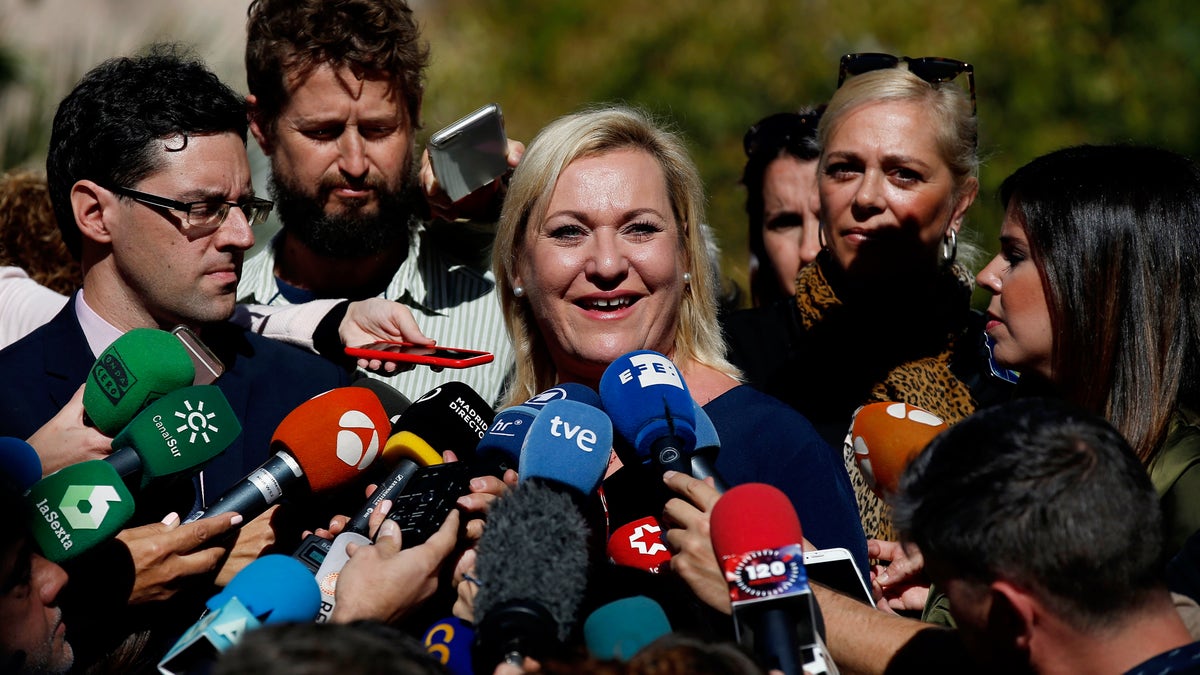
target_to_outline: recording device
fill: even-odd
[[[848,549],[842,548],[831,548],[804,552],[804,564],[809,580],[864,602],[873,607],[874,600],[861,572]]]
[[[66,467],[40,480],[30,488],[26,498],[29,509],[27,514],[34,539],[45,557],[56,563],[71,559],[115,535],[134,513],[134,501],[132,496],[114,467],[102,460],[90,460]]]
[[[237,644],[246,632],[264,625],[291,622],[311,622],[316,615],[320,601],[320,595],[311,575],[302,565],[287,556],[272,554],[259,558],[248,565],[232,579],[225,589],[207,601],[205,615],[182,635],[158,664],[159,671],[165,675],[209,673],[220,653]]]
[[[149,403],[168,393],[193,384],[195,377],[195,369],[188,351],[176,337],[165,331],[148,328],[135,328],[121,335],[101,353],[89,371],[84,387],[83,404],[88,419],[105,435],[113,436],[119,432]]]
[[[925,448],[932,439],[949,427],[942,419],[921,408],[900,402],[878,402],[862,406],[855,414],[850,432],[858,466],[871,489],[882,499],[886,499],[897,490],[900,477],[909,462]]]
[[[508,171],[507,156],[507,137],[500,108],[493,103],[484,106],[437,132],[429,140],[430,161],[435,175],[451,200],[457,202],[469,194],[490,183]]]
[[[194,385],[212,384],[224,373],[225,366],[206,344],[186,325],[178,325],[170,332],[185,346],[192,361],[195,372]]]
[[[422,640],[427,652],[436,658],[453,675],[475,675],[471,658],[471,646],[475,638],[475,631],[470,624],[452,616],[434,623],[425,633]]]
[[[418,345],[402,342],[381,341],[359,346],[346,346],[345,353],[352,357],[423,365],[439,368],[453,368],[458,369],[487,364],[494,360],[494,355],[489,352],[433,346]]]
[[[18,438],[0,436],[0,471],[9,476],[16,488],[23,492],[29,488],[41,479],[43,469],[40,458],[35,449],[26,441]]]
[[[672,628],[661,606],[646,596],[639,595],[620,599],[597,608],[586,620],[583,628],[586,645],[592,656],[601,660],[615,660],[626,662],[644,647],[663,635],[670,633]]]
[[[271,448],[277,452],[257,469],[232,487],[211,506],[190,516],[186,522],[226,513],[240,513],[247,522],[263,512],[286,493],[301,491],[322,492],[348,483],[369,467],[379,454],[383,435],[391,429],[391,423],[378,399],[370,390],[359,387],[340,387],[321,394],[301,404],[281,421],[271,440]]]
[[[729,584],[737,641],[757,656],[759,664],[766,669],[779,669],[786,675],[802,675],[802,665],[816,660],[816,650],[820,649],[816,626],[816,610],[803,561],[801,525],[789,500],[781,490],[765,484],[747,483],[730,489],[713,507],[710,520],[713,546]]]

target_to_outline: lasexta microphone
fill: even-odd
[[[195,377],[195,369],[188,351],[180,341],[169,332],[148,328],[135,328],[123,334],[99,355],[89,372],[84,386],[83,403],[88,419],[105,435],[113,436],[129,423],[146,405],[167,393],[191,385]]]
[[[54,562],[62,562],[78,555],[115,535],[134,513],[133,497],[114,468],[102,460],[90,460],[66,467],[40,480],[30,488],[26,499],[30,508],[28,518],[34,538],[45,557]]]
[[[907,466],[928,444],[932,439],[949,427],[942,419],[924,409],[901,402],[878,402],[862,406],[856,413],[852,422],[851,435],[856,461],[869,486],[881,499],[887,499],[896,492],[900,477]]]

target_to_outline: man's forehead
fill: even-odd
[[[180,183],[180,187],[209,188],[209,183],[218,182],[239,187],[250,182],[249,163],[244,144],[240,136],[234,132],[204,134],[177,134],[156,139],[153,143],[157,156],[153,167],[141,181],[153,180]]]
[[[399,82],[388,74],[380,71],[366,70],[346,65],[337,65],[324,63],[305,68],[298,66],[286,70],[285,82],[288,103],[296,103],[298,93],[300,98],[300,104],[319,102],[307,99],[324,91],[339,90],[355,100],[363,100],[367,97],[377,97],[395,107],[397,114],[403,114],[402,93]]]

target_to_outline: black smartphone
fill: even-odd
[[[480,469],[468,462],[449,462],[421,468],[408,482],[400,495],[394,499],[388,518],[398,524],[401,530],[401,549],[407,549],[425,543],[441,526],[455,505],[458,498],[469,493],[469,481],[480,474]]]

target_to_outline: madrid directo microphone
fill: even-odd
[[[426,455],[430,464],[440,462],[442,450],[451,450],[461,454],[460,459],[469,458],[493,421],[495,414],[488,404],[469,386],[462,382],[452,381],[438,386],[415,401],[396,422],[393,435],[387,442],[384,453],[388,457],[394,451],[402,448],[408,453]]]
[[[900,477],[907,466],[934,438],[949,427],[942,419],[924,409],[901,402],[878,402],[862,406],[856,413],[852,423],[851,436],[857,464],[868,484],[878,497],[886,500],[897,491]]]
[[[226,513],[240,513],[247,522],[260,514],[285,494],[295,490],[321,492],[346,484],[371,465],[379,454],[383,437],[392,425],[377,397],[368,389],[357,387],[340,387],[321,394],[301,404],[283,419],[272,436],[271,447],[277,452],[261,466],[229,490],[210,508],[190,516],[187,522]]]
[[[29,489],[26,500],[30,508],[28,518],[34,538],[45,557],[54,562],[60,562],[73,558],[115,535],[134,513],[134,499],[115,469],[103,460],[90,460],[66,467],[40,480]]]
[[[118,433],[147,405],[161,396],[192,384],[195,377],[195,368],[185,346],[169,332],[148,328],[135,328],[121,335],[101,353],[88,373],[84,388],[83,403],[88,419],[105,435],[112,436]]]
[[[802,664],[814,660],[813,651],[818,645],[814,602],[803,563],[802,532],[799,520],[788,497],[775,487],[760,483],[749,483],[732,488],[717,501],[711,512],[712,544],[728,581],[738,642],[757,655],[760,664],[766,669],[779,669],[786,675],[802,675]]]

